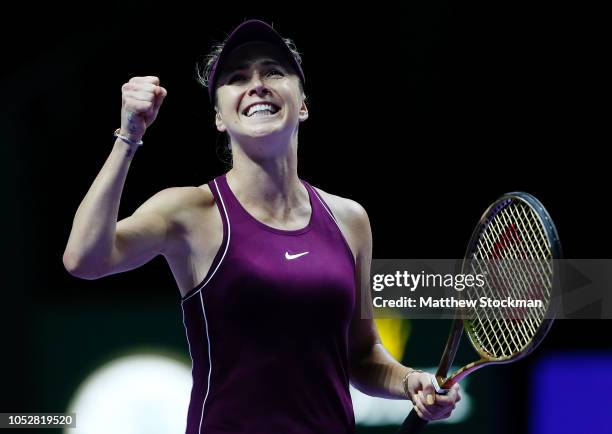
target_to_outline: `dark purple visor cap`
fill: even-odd
[[[217,74],[220,70],[219,67],[230,52],[237,47],[248,42],[261,41],[267,42],[280,48],[287,56],[290,63],[296,71],[303,85],[305,85],[305,77],[302,68],[281,36],[271,26],[264,22],[259,20],[248,20],[236,27],[224,42],[224,46],[215,63],[212,65],[208,79],[208,91],[211,102],[214,102],[214,95],[216,87],[216,82],[218,78]]]

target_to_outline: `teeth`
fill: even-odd
[[[260,112],[266,111],[269,113],[267,114],[272,114],[276,112],[275,107],[270,104],[257,104],[255,105],[250,107],[246,115],[250,117],[251,116],[255,113]]]
[[[268,116],[273,114],[272,112],[268,110],[263,110],[265,111],[258,111],[251,115],[251,117],[257,117]]]

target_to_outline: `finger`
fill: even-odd
[[[160,81],[158,77],[154,76],[147,76],[142,78],[144,82],[152,83],[156,85],[160,85]]]
[[[129,91],[125,92],[125,94],[126,99],[131,98],[142,101],[149,101],[154,102],[152,101],[156,98],[153,92],[143,91]]]
[[[139,91],[146,91],[154,93],[156,90],[160,88],[160,87],[156,85],[151,83],[141,82],[140,83],[128,82],[123,85],[122,88],[123,91],[128,91],[132,90]]]
[[[168,92],[163,88],[158,86],[158,90],[155,96],[154,103],[154,108],[155,110],[159,109],[159,108]]]
[[[433,415],[430,410],[426,407],[424,403],[425,401],[425,396],[424,396],[422,391],[419,391],[418,395],[417,404],[418,409],[420,410],[426,420],[431,420],[434,418]]]
[[[452,412],[452,410],[450,410],[446,412],[441,414],[439,417],[439,419],[445,419],[451,416]]]
[[[436,396],[436,400],[434,405],[436,406],[447,407],[445,406],[453,405],[456,401],[456,395],[450,392],[446,395],[438,395]]]
[[[424,420],[428,420],[425,417],[416,405],[413,407],[415,412],[416,412],[419,417],[420,418]]]
[[[417,413],[420,418],[424,420],[429,420],[423,413],[421,409],[423,405],[419,406],[419,400],[418,395],[415,394],[415,397],[413,407],[414,409]]]
[[[454,410],[455,406],[455,404],[453,403],[444,405],[437,403],[435,405],[431,406],[427,406],[427,410],[428,408],[432,414],[441,414]]]
[[[445,418],[449,416],[455,408],[454,404],[449,406],[441,406],[437,404],[431,406],[427,406],[426,409],[430,412],[432,416],[432,420],[436,420]]]
[[[424,396],[424,400],[427,404],[428,405],[432,405],[435,403],[436,399],[436,395],[435,390],[431,382],[430,378],[428,378],[429,381],[422,383],[422,391]]]
[[[438,395],[437,399],[441,400],[442,403],[449,404],[454,403],[460,400],[459,393],[459,388],[457,384],[450,389],[448,391],[446,395]]]
[[[158,77],[154,76],[145,76],[143,77],[132,77],[129,81],[129,82],[134,83],[151,83],[155,85],[159,85],[160,82]]]
[[[455,402],[459,402],[461,399],[460,391],[460,387],[458,383],[456,383],[451,389],[451,391],[455,391],[456,395],[456,399]]]
[[[436,398],[436,402],[440,402],[446,405],[450,403],[454,403],[457,402],[459,394],[459,388],[458,384],[456,384],[449,389],[448,389],[446,393],[444,394],[437,394]]]
[[[413,406],[416,406],[417,399],[417,395],[415,391],[414,393],[411,393],[410,397],[411,403],[412,401]]]

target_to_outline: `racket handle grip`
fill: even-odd
[[[429,422],[420,418],[414,409],[413,409],[407,417],[400,428],[395,434],[417,434],[422,432],[425,427]]]

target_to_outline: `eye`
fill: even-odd
[[[285,74],[282,70],[275,68],[273,68],[269,70],[266,75],[268,77],[284,77],[285,75]]]
[[[238,73],[231,75],[227,81],[228,84],[232,84],[238,82],[242,82],[246,80],[246,76],[243,74]]]

